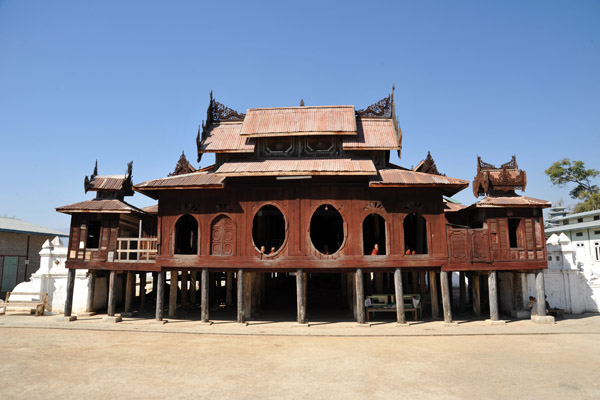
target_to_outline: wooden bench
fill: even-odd
[[[387,294],[383,294],[381,295],[372,295],[367,297],[370,301],[371,305],[366,307],[367,321],[370,321],[370,317],[371,313],[380,312],[396,312],[396,306],[395,295]],[[403,296],[404,308],[405,313],[413,313],[415,322],[422,314],[422,305],[420,297],[420,294],[407,294]],[[415,307],[413,303],[413,296],[419,304]]]
[[[36,293],[14,292],[7,292],[5,301],[0,307],[3,310],[0,310],[0,314],[5,314],[9,308],[18,309],[29,308],[31,313],[35,312],[35,315],[38,316],[43,315],[46,308],[47,303],[48,295],[47,293]],[[28,300],[24,300],[16,299],[11,300],[11,296],[28,296],[32,299]]]

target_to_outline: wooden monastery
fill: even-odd
[[[399,323],[405,323],[405,313],[418,308],[414,318],[439,318],[441,309],[445,323],[452,321],[452,310],[471,310],[476,317],[489,313],[491,320],[499,320],[499,307],[498,271],[516,283],[508,296],[513,310],[526,306],[517,289],[523,273],[537,273],[538,298],[544,298],[542,269],[547,268],[542,213],[548,202],[517,195],[514,190],[526,188],[526,173],[518,169],[516,158],[498,168],[479,159],[473,187],[475,197],[484,197],[468,207],[447,199],[468,186],[470,182],[441,175],[431,155],[411,170],[390,163],[390,152],[402,150],[402,133],[396,117],[393,93],[362,111],[352,106],[305,106],[249,109],[246,114],[239,113],[210,98],[206,120],[199,130],[197,140],[198,162],[205,153],[215,153],[215,165],[201,169],[194,168],[182,154],[173,173],[161,178],[133,185],[131,162],[125,175],[98,175],[97,167],[85,181],[85,191],[96,191],[96,198],[56,209],[72,215],[67,266],[70,270],[65,316],[71,316],[74,269],[89,269],[88,310],[104,309],[112,317],[119,306],[126,313],[154,308],[156,320],[163,320],[165,311],[173,319],[181,309],[200,310],[200,319],[208,323],[211,311],[241,323],[261,312],[275,312],[300,324],[317,315],[350,315],[362,324],[375,308],[369,303],[381,301]],[[157,206],[139,209],[124,201],[135,191],[157,200]],[[459,296],[452,300],[452,271],[459,271]],[[153,276],[152,290],[145,290],[148,274]]]

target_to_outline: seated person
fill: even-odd
[[[275,254],[276,250],[276,249],[275,247],[271,247],[271,249],[269,255],[271,255]]]
[[[529,302],[527,306],[527,308],[531,311],[531,315],[537,315],[537,302],[535,297],[531,296],[529,296]]]
[[[377,243],[376,243],[373,248],[373,251],[372,249],[371,255],[379,255],[379,247]]]

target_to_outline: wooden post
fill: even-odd
[[[425,303],[426,295],[426,271],[419,271],[419,275],[420,285],[419,290],[420,288],[420,292],[421,304]]]
[[[95,272],[93,271],[89,271],[88,278],[88,289],[86,305],[86,312],[93,312],[94,310],[95,284]]]
[[[499,319],[498,303],[497,288],[497,274],[495,270],[490,272],[488,275],[489,301],[490,315],[490,319],[493,321],[498,321]]]
[[[535,282],[536,280],[537,304],[537,316],[546,316],[545,293],[545,284],[544,279],[543,270],[536,270],[536,277]]]
[[[438,297],[437,286],[436,271],[429,271],[429,282],[430,292],[431,306],[432,318],[437,319],[439,316],[439,302]]]
[[[181,274],[181,304],[183,309],[187,309],[188,297],[188,272],[187,270],[183,270]]]
[[[237,323],[245,323],[244,306],[244,273],[242,269],[238,269],[237,276]]]
[[[254,273],[250,272],[245,272],[244,281],[244,311],[245,319],[247,320],[251,319],[252,315],[252,307],[253,285]]]
[[[396,268],[394,274],[394,281],[396,302],[397,320],[397,324],[406,324],[404,305],[403,294],[402,277],[402,273],[401,268]]]
[[[178,271],[170,271],[170,288],[169,303],[168,316],[173,319],[176,315],[177,300],[178,280]]]
[[[297,322],[300,324],[306,324],[306,309],[305,286],[305,281],[303,271],[302,269],[297,269],[296,274],[296,280],[297,302]]]
[[[446,271],[441,271],[440,275],[441,279],[442,305],[443,303],[444,321],[446,323],[452,323],[452,315],[450,299],[450,292],[448,274],[450,274]]]
[[[116,299],[116,287],[115,283],[116,279],[116,271],[112,270],[110,271],[109,286],[108,304],[107,311],[107,315],[110,317],[114,317],[115,313]]]
[[[460,309],[461,311],[465,311],[466,307],[466,290],[465,273],[463,272],[459,272],[459,284],[460,304]]]
[[[133,300],[135,284],[135,274],[131,271],[127,271],[126,278],[126,285],[125,308],[125,313],[131,313],[132,309]]]
[[[480,275],[476,273],[473,273],[472,281],[473,285],[473,309],[475,316],[479,317],[481,316],[481,312],[480,289]]]
[[[226,275],[226,305],[230,307],[233,303],[233,272],[227,272]]]
[[[355,287],[356,297],[357,319],[358,324],[365,324],[365,317],[364,296],[363,277],[363,273],[361,268],[357,268],[355,276]]]
[[[157,281],[156,284],[156,312],[155,316],[157,321],[163,321],[164,297],[165,272],[162,271],[158,273],[157,272],[155,281]]]
[[[76,271],[75,269],[69,269],[68,272],[67,289],[67,293],[65,301],[64,312],[64,317],[70,317],[72,313],[73,296],[74,290],[75,275]]]
[[[209,322],[209,288],[208,269],[203,267],[201,274],[201,318],[202,322],[207,323]]]
[[[138,311],[143,312],[145,304],[146,296],[146,285],[147,273],[145,272],[141,272],[139,276],[140,278],[140,307]]]
[[[197,271],[192,271],[190,275],[190,304],[192,308],[195,308],[197,304]]]
[[[411,274],[411,294],[417,294],[417,288],[418,272],[416,271],[412,271]]]
[[[467,304],[472,304],[473,302],[473,290],[472,292],[473,284],[473,273],[471,272],[469,272],[465,275],[467,275],[467,282],[468,286],[467,295]]]

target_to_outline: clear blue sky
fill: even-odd
[[[171,173],[182,150],[195,162],[195,135],[204,117],[211,88],[220,102],[240,111],[253,107],[298,105],[302,97],[308,105],[352,104],[361,109],[385,96],[395,82],[397,111],[404,135],[401,165],[409,167],[418,163],[430,150],[440,170],[449,176],[472,180],[476,172],[476,156],[499,166],[516,154],[519,164],[529,175],[525,195],[555,201],[561,198],[570,203],[567,189],[553,188],[542,171],[561,157],[583,160],[588,167],[600,168],[600,1],[428,1],[318,2],[81,1],[0,1],[0,213],[68,232],[69,217],[55,212],[53,208],[94,197],[83,192],[83,178],[90,173],[97,158],[101,174],[125,173],[127,161],[134,160],[133,177],[137,183]],[[470,187],[456,197],[465,204],[475,202]],[[153,202],[138,193],[128,201],[141,207]],[[202,159],[202,166],[209,165],[210,157]]]

